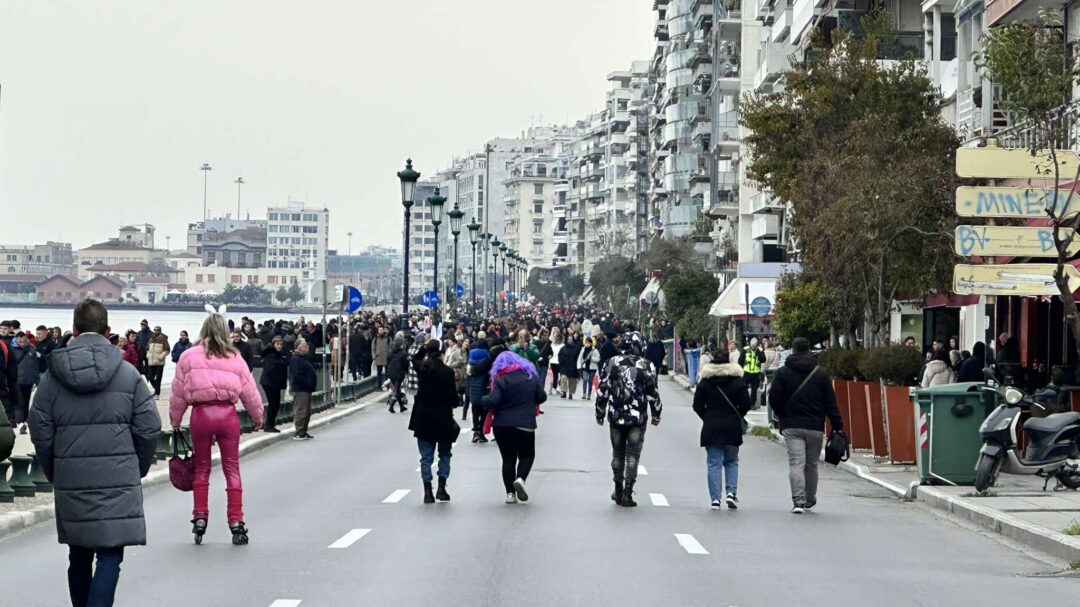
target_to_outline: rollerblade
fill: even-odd
[[[191,521],[193,524],[194,543],[197,545],[201,545],[207,526],[207,518],[196,518]]]
[[[229,527],[232,534],[232,543],[235,545],[247,545],[249,542],[248,531],[243,522],[231,523]]]

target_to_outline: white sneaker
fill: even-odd
[[[711,509],[716,510],[720,510],[721,508],[721,501],[718,499],[714,500],[712,500],[711,505]]]
[[[804,514],[805,510],[803,506],[799,505],[796,505],[792,508],[791,512],[794,514]]]
[[[513,485],[518,501],[523,502],[527,502],[529,498],[523,479],[518,478],[514,481]]]
[[[726,497],[726,504],[728,508],[734,510],[738,509],[738,500],[737,496],[733,493],[728,493]]]
[[[507,494],[505,503],[508,504],[514,504],[518,503],[517,497],[515,493],[512,492]]]

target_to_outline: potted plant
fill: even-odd
[[[876,378],[880,387],[880,400],[883,413],[883,433],[891,463],[911,463],[915,461],[917,446],[914,407],[909,394],[909,386],[922,367],[922,357],[918,351],[909,347],[896,344],[869,350],[861,363],[861,370],[866,378]]]

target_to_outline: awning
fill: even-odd
[[[759,298],[766,298],[772,307],[776,304],[776,280],[771,278],[745,278],[739,277],[729,284],[714,302],[709,312],[710,316],[719,317],[726,317],[745,316],[747,312],[747,304]],[[747,286],[749,286],[749,302],[746,300]]]
[[[659,279],[654,277],[649,282],[638,298],[643,304],[652,306],[660,303],[660,283]]]
[[[932,293],[924,296],[923,308],[929,308],[944,307],[955,308],[978,304],[981,296],[977,295],[958,295],[950,293]]]

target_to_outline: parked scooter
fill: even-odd
[[[1043,418],[1030,418],[1023,425],[1029,443],[1022,457],[1019,452],[1017,435],[1021,413],[1035,408],[1046,410],[1050,393],[1029,396],[1017,387],[998,385],[993,369],[987,368],[983,374],[994,384],[983,389],[995,391],[1003,402],[989,415],[980,428],[983,443],[976,466],[975,489],[981,492],[993,485],[1002,471],[1008,474],[1032,474],[1045,479],[1044,490],[1051,479],[1057,480],[1055,491],[1065,488],[1075,490],[1080,488],[1080,469],[1077,464],[1080,457],[1080,413],[1072,412],[1052,414]]]

